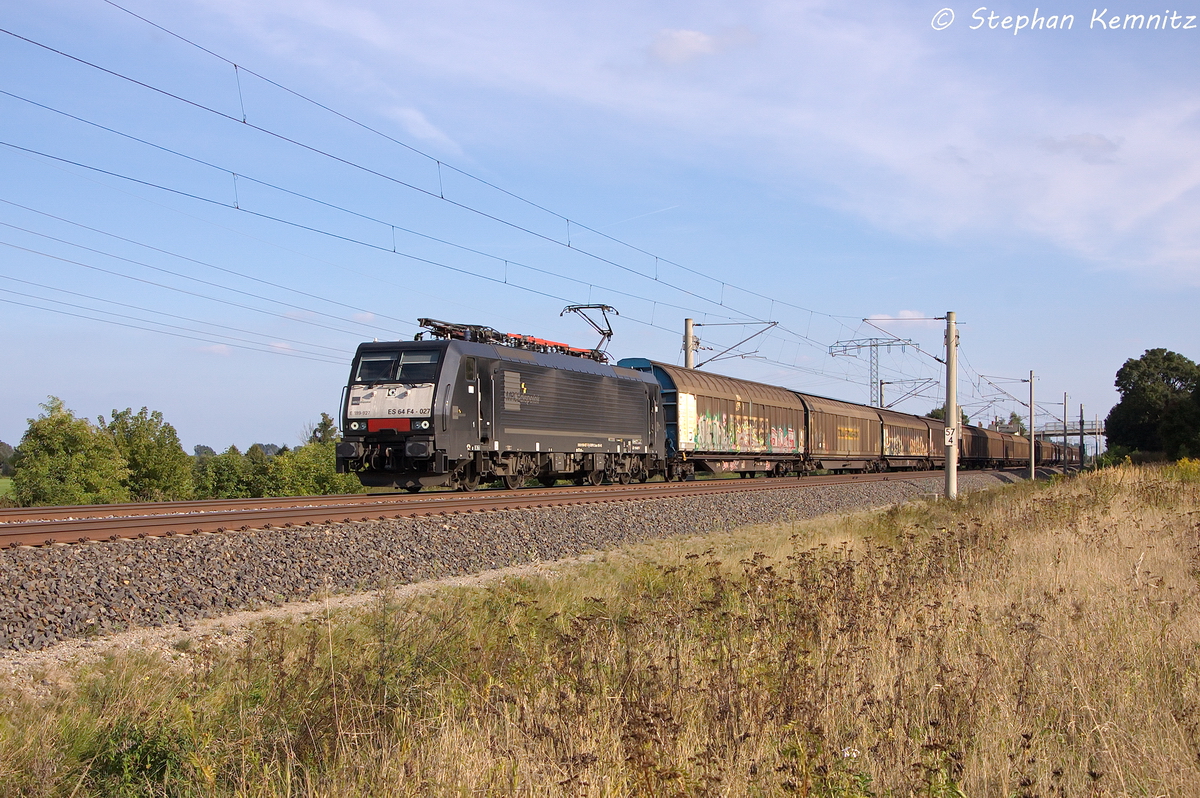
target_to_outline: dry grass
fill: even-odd
[[[1048,485],[1020,485],[960,500],[636,547],[552,577],[442,592],[304,623],[265,626],[236,654],[192,646],[175,664],[132,655],[78,675],[40,705],[13,691],[0,719],[0,793],[7,795],[275,795],[898,796],[1186,796],[1200,794],[1200,583],[1200,467],[1186,463],[1173,467],[1122,467]]]

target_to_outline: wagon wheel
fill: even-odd
[[[504,488],[510,490],[515,490],[524,486],[525,481],[525,477],[518,475],[505,475],[500,478]]]
[[[632,477],[628,472],[617,474],[617,482],[622,485],[629,485],[632,481]]]
[[[465,471],[459,483],[459,489],[465,492],[472,492],[478,489],[480,482],[480,476],[473,466],[468,466]]]

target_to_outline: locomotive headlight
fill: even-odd
[[[431,429],[431,422],[427,419],[420,420],[412,420],[412,430],[427,430]]]
[[[348,425],[348,430],[357,432],[360,431],[365,431],[367,426],[365,421],[350,421]]]

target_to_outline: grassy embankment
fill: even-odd
[[[12,481],[11,477],[0,477],[0,499],[8,495],[12,492]]]
[[[999,796],[1194,795],[1200,790],[1200,466],[1118,468],[1048,485],[1020,485],[959,500],[643,546],[544,578],[438,592],[400,602],[383,598],[373,610],[262,628],[237,652],[181,643],[175,663],[133,653],[81,673],[39,704],[10,692],[0,714],[0,793],[7,795],[644,795]]]

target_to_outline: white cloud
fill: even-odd
[[[1066,136],[1062,139],[1046,138],[1040,143],[1042,148],[1051,153],[1076,155],[1089,163],[1115,163],[1113,156],[1120,148],[1122,142],[1111,140],[1099,134],[1091,133],[1081,133]]]
[[[904,330],[910,330],[914,328],[926,328],[943,326],[943,323],[933,318],[933,314],[915,310],[901,310],[892,315],[877,314],[868,317],[868,321],[879,322],[886,327],[886,322],[903,322],[903,326],[899,326],[892,331],[902,338]]]
[[[1151,63],[1165,41],[1094,50],[1084,30],[1009,43],[958,26],[941,34],[930,30],[927,9],[916,4],[843,4],[825,0],[768,0],[740,5],[610,3],[601,8],[545,3],[394,5],[375,0],[250,1],[208,0],[277,47],[341,67],[336,73],[389,99],[389,113],[414,140],[459,154],[458,135],[443,131],[397,92],[397,74],[490,99],[475,117],[492,134],[491,115],[503,115],[510,133],[559,123],[555,116],[581,104],[607,114],[614,135],[637,133],[646,153],[723,165],[740,180],[752,171],[761,179],[802,187],[811,199],[913,238],[1036,239],[1107,265],[1136,270],[1148,268],[1200,278],[1200,99],[1194,87],[1195,66],[1165,72]]]
[[[685,63],[699,57],[718,53],[718,44],[715,38],[699,31],[689,30],[670,29],[661,31],[650,49],[651,55],[658,60],[672,65]]]
[[[231,356],[232,350],[230,346],[223,344],[215,344],[213,345],[198,347],[196,351],[221,356]]]
[[[408,107],[395,107],[385,110],[386,115],[400,123],[409,136],[422,142],[435,145],[439,149],[450,154],[461,155],[462,151],[460,146],[441,130],[429,121],[421,111]]]

